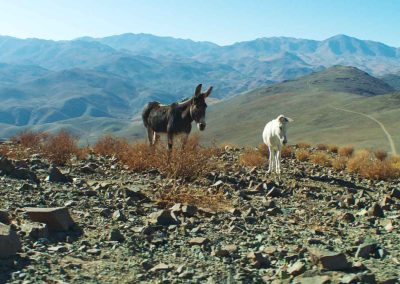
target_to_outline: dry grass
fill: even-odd
[[[9,156],[11,150],[10,149],[7,145],[0,145],[0,156],[5,156],[5,157]]]
[[[304,149],[300,149],[296,151],[295,154],[296,159],[300,161],[305,161],[309,160],[310,155],[309,151],[308,151]]]
[[[165,203],[169,206],[173,205],[177,203],[188,204],[210,209],[214,211],[224,211],[232,207],[231,203],[226,197],[222,189],[217,189],[213,191],[198,188],[194,188],[185,186],[176,186],[172,188],[166,188],[161,190],[156,193],[158,201]]]
[[[334,145],[330,145],[329,144],[328,149],[331,153],[338,153],[338,146]]]
[[[310,148],[311,145],[309,143],[303,142],[301,142],[297,144],[297,148],[302,149],[306,149]]]
[[[349,158],[340,156],[333,159],[332,159],[331,163],[332,167],[336,170],[344,170],[346,168],[348,159]]]
[[[258,149],[249,148],[245,150],[243,154],[241,154],[239,160],[242,165],[252,167],[256,166],[259,167],[264,165],[267,161],[267,156],[263,155],[262,151]]]
[[[39,150],[41,146],[44,142],[49,136],[49,134],[45,132],[38,132],[26,130],[23,131],[11,137],[11,141],[15,143],[16,144],[18,144],[24,148],[30,148],[35,150]]]
[[[317,144],[316,147],[317,150],[319,150],[323,151],[328,150],[328,145],[324,144]]]
[[[365,165],[370,164],[370,161],[372,161],[372,156],[370,151],[366,150],[359,150],[348,160],[347,165],[347,169],[351,172],[360,172],[361,167],[363,167]]]
[[[351,157],[354,151],[354,147],[350,146],[343,146],[339,148],[338,153],[340,156],[347,157]]]
[[[310,160],[313,164],[322,165],[320,166],[330,167],[331,165],[331,160],[327,154],[322,152],[316,152],[310,156]]]
[[[382,161],[386,159],[388,155],[386,151],[378,149],[379,150],[375,150],[374,153],[375,157],[379,160]]]
[[[55,164],[60,165],[66,164],[70,159],[74,155],[78,155],[77,138],[73,136],[64,130],[60,130],[58,133],[49,136],[43,144],[42,151],[45,157]]]
[[[104,156],[119,156],[123,155],[122,153],[128,149],[129,145],[128,141],[124,138],[114,137],[110,135],[105,135],[99,139],[93,147],[93,152],[96,154]]]

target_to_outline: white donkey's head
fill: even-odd
[[[279,129],[277,129],[277,132],[281,140],[284,145],[288,142],[287,135],[287,125],[288,123],[293,121],[293,119],[286,117],[283,115],[279,115],[276,120],[277,120]]]

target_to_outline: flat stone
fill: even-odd
[[[355,216],[351,213],[347,212],[343,214],[340,218],[340,220],[344,221],[348,223],[351,223],[355,221]]]
[[[209,239],[208,238],[200,237],[196,237],[189,240],[189,242],[190,245],[203,245],[209,242]]]
[[[395,188],[391,190],[390,195],[391,197],[398,198],[400,199],[400,190]]]
[[[69,213],[68,209],[64,207],[48,208],[30,208],[26,207],[28,208],[24,208],[25,212],[27,213],[31,221],[37,222],[44,223],[48,225],[48,229],[52,231],[65,231],[70,229],[74,224],[74,222]]]
[[[160,263],[150,269],[151,272],[164,271],[168,271],[172,269],[169,265],[162,263]]]
[[[48,228],[47,224],[43,223],[34,222],[32,223],[28,223],[24,224],[21,226],[21,230],[26,233],[29,237],[36,239],[41,238],[47,238],[48,236]]]
[[[331,279],[330,277],[326,275],[320,275],[322,276],[317,275],[319,276],[306,277],[296,278],[297,281],[302,284],[322,284],[331,283]]]
[[[126,221],[127,219],[126,217],[121,210],[117,210],[115,211],[114,211],[112,215],[112,219],[118,221]]]
[[[7,157],[3,156],[1,156],[0,159],[0,174],[4,174],[8,175],[12,173],[15,169],[15,168],[13,164]]]
[[[11,226],[0,223],[0,258],[7,258],[15,255],[21,248],[21,243],[19,237],[16,233],[11,227]]]
[[[274,187],[273,186],[271,190],[269,190],[269,192],[265,195],[268,197],[279,197],[281,196],[281,192],[278,188]]]
[[[125,239],[124,235],[119,231],[121,230],[116,229],[112,229],[109,234],[108,239],[111,241],[123,242]]]
[[[183,205],[182,207],[182,211],[183,215],[189,217],[193,217],[197,212],[197,207],[194,205]]]
[[[321,266],[321,268],[329,270],[340,270],[347,269],[351,267],[347,260],[346,256],[342,253],[338,253],[329,251],[315,247],[308,247],[308,251],[310,255],[312,262]]]
[[[135,201],[148,201],[150,200],[140,189],[136,188],[128,188],[130,189],[125,189],[125,193],[126,197],[128,197]]]

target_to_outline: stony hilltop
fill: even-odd
[[[207,161],[218,166],[200,177],[190,180],[169,177],[156,169],[132,170],[112,156],[88,154],[82,159],[74,159],[65,166],[55,166],[39,153],[10,157],[2,156],[0,162],[0,260],[0,283],[398,283],[400,275],[400,192],[399,179],[384,181],[366,179],[354,173],[313,164],[307,161],[300,161],[290,154],[282,160],[283,172],[281,181],[267,174],[264,166],[247,167],[240,162],[245,149],[226,146]],[[15,144],[6,142],[8,149],[15,149]]]

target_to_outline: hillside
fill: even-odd
[[[400,91],[400,71],[399,73],[393,74],[387,74],[381,77],[379,78],[384,81],[395,89],[399,91]]]
[[[207,130],[204,134],[204,139],[215,140],[219,143],[226,142],[257,145],[262,142],[261,135],[263,128],[267,122],[282,113],[294,119],[288,130],[289,143],[304,141],[315,143],[340,144],[350,144],[361,147],[374,147],[390,150],[387,139],[382,130],[377,123],[361,115],[337,110],[332,107],[339,107],[371,115],[382,121],[389,130],[398,149],[400,145],[400,133],[397,122],[400,117],[400,107],[399,94],[393,93],[393,88],[382,81],[352,67],[335,66],[326,70],[308,75],[292,81],[288,81],[265,88],[261,88],[224,102],[211,106],[207,116]]]
[[[27,127],[44,130],[66,128],[79,135],[96,137],[105,131],[136,137],[142,132],[132,130],[131,121],[136,119],[145,103],[154,100],[167,104],[191,96],[194,88],[199,83],[215,86],[211,97],[217,101],[228,99],[249,91],[281,82],[295,79],[337,64],[354,66],[372,75],[398,74],[400,67],[400,53],[398,48],[388,46],[378,42],[362,40],[343,35],[339,35],[320,41],[282,37],[264,38],[222,46],[207,42],[202,42],[143,34],[124,34],[101,38],[85,37],[69,41],[57,41],[37,39],[21,39],[0,35],[0,97],[3,103],[0,107],[0,137],[7,137]],[[318,85],[314,88],[300,82],[298,87],[331,92],[342,92],[367,96],[390,92],[392,88],[380,81],[360,75],[355,78],[358,83],[352,82],[352,74],[344,74],[331,78],[320,73],[321,78],[310,79],[308,85]],[[396,75],[381,78],[394,88],[398,88]],[[287,83],[280,87],[289,89],[295,87]],[[107,129],[100,129],[102,125],[107,125]]]

